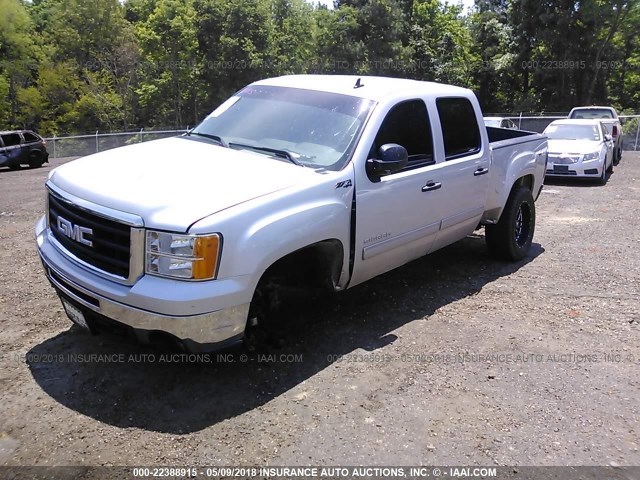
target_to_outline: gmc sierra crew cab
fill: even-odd
[[[527,256],[535,229],[535,203],[543,185],[547,155],[547,138],[537,133],[485,127],[478,101],[470,90],[436,83],[375,77],[300,75],[258,81],[239,91],[184,136],[128,146],[91,155],[54,169],[46,182],[46,212],[35,228],[38,249],[47,276],[72,321],[93,332],[110,331],[132,336],[143,342],[193,351],[212,350],[237,341],[267,318],[280,292],[290,286],[342,291],[459,240],[484,225],[489,252],[506,259],[519,260]]]

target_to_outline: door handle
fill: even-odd
[[[489,168],[484,167],[480,167],[474,172],[474,176],[480,176],[485,174],[489,172]]]
[[[434,182],[432,181],[423,186],[422,188],[422,192],[425,192],[437,190],[441,188],[442,184],[438,182]]]

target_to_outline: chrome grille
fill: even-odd
[[[550,154],[548,157],[548,162],[561,165],[568,165],[576,163],[579,161],[579,155],[563,156]]]
[[[49,208],[49,226],[54,237],[64,248],[79,259],[100,270],[126,279],[129,277],[130,269],[131,227],[113,220],[97,215],[64,200],[49,192],[48,200]],[[59,215],[75,225],[92,229],[92,234],[87,234],[85,238],[91,242],[92,246],[85,245],[66,236],[58,227],[58,219]]]

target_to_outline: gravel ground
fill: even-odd
[[[0,420],[0,465],[640,465],[639,330],[640,253],[636,229],[640,224],[640,153],[627,152],[604,188],[578,182],[550,181],[537,203],[538,225],[530,258],[512,265],[490,259],[480,234],[321,303],[288,312],[282,346],[258,353],[238,348],[220,355],[203,356],[196,362],[106,336],[91,337],[71,326],[39,266],[32,229],[44,206],[43,181],[57,160],[39,170],[0,171]]]

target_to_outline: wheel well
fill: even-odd
[[[513,186],[511,190],[513,192],[516,187],[524,186],[528,188],[532,193],[533,191],[535,178],[534,180],[534,175],[530,174],[524,176],[517,179]]]
[[[344,256],[343,244],[337,239],[329,239],[308,246],[291,253],[273,263],[263,274],[260,281],[266,278],[275,278],[284,283],[293,283],[297,286],[335,286],[339,279]]]
[[[249,318],[270,312],[278,308],[282,304],[293,302],[306,296],[329,291],[333,291],[338,282],[341,273],[344,256],[343,244],[338,239],[328,239],[297,250],[281,258],[268,267],[262,275],[256,287],[249,314]]]

